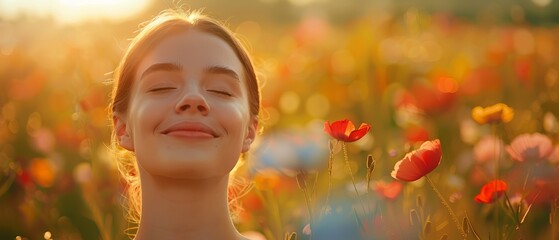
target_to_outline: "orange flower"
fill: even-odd
[[[42,187],[50,187],[54,184],[55,180],[55,170],[53,164],[48,159],[42,158],[33,158],[29,166],[29,172],[31,177],[36,183]]]
[[[480,124],[493,123],[501,123],[501,122],[505,123],[509,122],[513,119],[514,115],[514,110],[505,104],[501,103],[496,104],[485,108],[478,106],[473,108],[471,113],[474,120]]]
[[[340,141],[347,142],[352,142],[356,141],[360,139],[370,130],[371,126],[366,123],[362,123],[357,130],[354,125],[350,120],[344,119],[345,120],[334,121],[331,125],[328,121],[325,123],[324,130],[327,133],[332,137]]]
[[[266,169],[264,170],[258,171],[255,175],[253,180],[256,188],[258,189],[265,190],[271,190],[276,188],[279,184],[281,180],[276,171],[271,169]]]
[[[476,202],[488,204],[493,202],[504,193],[507,189],[507,185],[504,181],[500,180],[493,180],[482,187],[481,191],[474,199]]]
[[[403,159],[399,161],[395,164],[394,169],[391,174],[392,177],[399,180],[408,182],[415,181],[429,173],[435,169],[440,163],[442,156],[442,152],[439,138],[431,141],[427,141],[422,144],[419,149],[413,151],[408,153]]]

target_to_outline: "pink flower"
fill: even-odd
[[[544,160],[548,158],[553,152],[553,148],[551,140],[546,136],[537,132],[532,134],[523,134],[516,137],[506,149],[510,156],[515,160],[522,162],[528,160]]]
[[[399,161],[395,164],[394,169],[391,173],[391,176],[396,179],[409,182],[415,181],[429,173],[437,167],[440,163],[442,156],[442,152],[439,138],[434,140],[432,141],[427,141],[422,144],[419,149],[413,151],[408,153],[403,159]]]
[[[478,163],[483,163],[497,159],[501,150],[503,141],[502,143],[501,139],[489,135],[482,138],[474,147],[473,151],[475,159]]]
[[[303,229],[302,232],[303,234],[309,236],[307,235],[311,235],[312,231],[310,225],[311,224],[306,224]]]
[[[40,128],[35,131],[31,134],[32,140],[32,142],[36,149],[44,153],[51,153],[54,148],[56,144],[56,140],[54,135],[52,131],[50,129],[44,128]]]
[[[556,164],[559,163],[559,144],[557,144],[554,148],[553,152],[552,153],[551,155],[550,153],[549,159],[548,159],[550,163]]]

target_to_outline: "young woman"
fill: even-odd
[[[129,217],[138,224],[135,240],[158,239],[218,239],[222,240],[245,239],[236,229],[231,219],[228,204],[228,191],[230,175],[242,154],[248,151],[257,134],[260,97],[258,82],[250,59],[246,51],[228,29],[216,21],[196,13],[189,14],[174,10],[164,12],[147,24],[132,41],[115,73],[111,109],[113,120],[113,147],[123,153],[118,155],[119,168],[128,185]]]

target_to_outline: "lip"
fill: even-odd
[[[215,138],[219,136],[213,129],[206,125],[200,122],[196,122],[184,121],[186,122],[181,122],[173,124],[161,132],[162,134],[172,136],[190,138]]]

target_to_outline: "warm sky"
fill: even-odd
[[[116,21],[128,18],[138,13],[147,7],[152,0],[0,0],[0,18],[12,18],[22,14],[28,15],[51,16],[58,22],[63,23],[78,23],[82,21],[97,19],[107,19]]]

